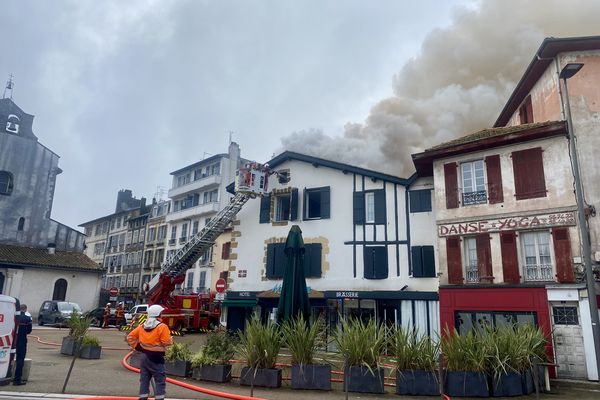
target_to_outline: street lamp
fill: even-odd
[[[585,214],[584,207],[583,189],[579,171],[578,157],[577,152],[569,98],[567,80],[575,75],[582,68],[584,64],[580,63],[568,63],[561,71],[558,78],[563,80],[565,99],[566,105],[565,110],[567,118],[567,123],[569,139],[569,148],[572,160],[572,168],[574,176],[576,197],[577,201],[578,221],[581,232],[581,236],[583,248],[583,257],[586,276],[586,283],[590,312],[597,368],[597,372],[600,377],[600,325],[595,287],[595,280],[592,268],[591,257],[591,249],[589,231]]]

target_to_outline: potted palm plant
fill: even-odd
[[[444,335],[441,346],[446,366],[445,390],[447,395],[461,397],[489,397],[489,391],[486,372],[488,365],[488,359],[490,352],[487,348],[488,344],[480,331],[472,331],[463,335],[459,335],[455,329],[451,333],[447,330]]]
[[[359,319],[342,319],[333,335],[333,340],[339,351],[344,357],[345,361],[344,379],[346,389],[351,392],[371,393],[384,394],[384,370],[380,366],[380,358],[386,346],[386,328],[378,325],[372,318],[367,323]]]
[[[208,333],[207,342],[200,352],[194,355],[191,362],[192,366],[192,377],[195,379],[222,383],[227,382],[231,379],[231,365],[230,361],[234,355],[235,347],[231,336],[225,331],[217,331]]]
[[[72,312],[66,323],[69,328],[69,334],[62,339],[60,354],[73,356],[78,350],[81,344],[81,341],[85,335],[91,324],[91,319],[83,317],[78,312]]]
[[[79,356],[85,359],[98,359],[101,357],[101,353],[102,349],[98,337],[86,334],[83,338],[81,344],[81,348]]]
[[[281,369],[275,368],[276,364],[277,356],[282,345],[282,338],[280,330],[276,325],[270,322],[266,324],[262,324],[258,315],[255,314],[248,322],[245,330],[238,332],[239,339],[238,354],[246,361],[246,366],[242,368],[240,379],[240,385],[251,386],[251,385],[276,388],[281,386],[282,374]]]
[[[435,342],[429,337],[425,335],[420,337],[416,331],[407,329],[403,327],[397,327],[391,332],[390,339],[390,345],[393,357],[396,364],[396,394],[407,395],[428,395],[432,396],[439,395],[439,385],[436,370],[440,349],[439,342]]]
[[[191,370],[191,363],[192,353],[187,343],[173,343],[173,345],[169,346],[165,353],[165,370],[166,374],[182,377],[188,377]]]
[[[323,344],[321,340],[324,327],[324,323],[322,319],[317,320],[310,326],[301,313],[298,318],[285,322],[282,326],[283,344],[287,347],[291,354],[291,362],[292,366],[291,377],[291,385],[293,389],[331,390],[331,366],[327,364],[316,364],[314,358],[317,348]]]

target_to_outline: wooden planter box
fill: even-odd
[[[80,358],[89,359],[100,359],[101,355],[101,351],[102,347],[100,346],[93,346],[85,345],[87,346],[82,346],[79,356]]]
[[[324,364],[311,364],[301,365],[296,364],[292,365],[291,378],[291,388],[296,389],[327,390],[331,390],[331,366]]]
[[[523,378],[522,374],[515,372],[511,372],[492,378],[493,385],[492,386],[492,396],[497,397],[505,397],[519,396],[523,395]]]
[[[240,384],[244,386],[252,386],[252,380],[254,380],[254,386],[257,386],[273,388],[277,388],[281,387],[282,375],[281,369],[255,369],[248,367],[243,367],[241,372],[240,379]]]
[[[170,375],[182,377],[186,377],[190,375],[191,369],[191,361],[175,360],[177,361],[165,361],[165,374]]]
[[[192,378],[198,380],[208,381],[222,383],[231,381],[231,365],[204,365],[199,367],[193,368],[192,373]]]
[[[446,394],[452,397],[489,397],[489,389],[486,375],[482,373],[467,371],[448,371],[446,377],[445,383],[446,389]]]
[[[349,392],[368,393],[382,394],[385,393],[384,388],[384,377],[385,373],[383,368],[376,368],[370,369],[364,366],[350,366],[346,371],[344,378]]]
[[[437,373],[433,371],[415,370],[400,370],[396,372],[396,394],[403,395],[414,395],[439,396],[439,382]]]
[[[61,347],[60,353],[64,355],[74,356],[76,349],[76,344],[80,343],[81,342],[77,342],[74,338],[70,336],[65,336],[67,337],[63,337]]]

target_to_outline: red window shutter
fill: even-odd
[[[224,242],[222,246],[222,253],[221,257],[224,261],[225,260],[229,259],[231,244],[231,242]]]
[[[522,124],[533,123],[533,109],[532,105],[531,96],[528,96],[523,103],[519,109],[520,124]]]
[[[458,236],[446,237],[447,267],[448,265],[448,284],[463,284],[463,277],[461,255],[461,250],[460,239]]]
[[[457,163],[448,163],[444,165],[445,188],[446,196],[446,205],[447,209],[458,208],[459,204],[458,197],[458,188]]]
[[[556,261],[556,275],[559,283],[575,283],[572,261],[571,248],[568,228],[562,227],[560,228],[553,228],[552,231],[554,250]]]
[[[502,179],[500,163],[500,155],[493,155],[489,156],[485,159],[487,173],[488,185],[488,199],[490,204],[503,203],[503,194]]]
[[[517,200],[542,197],[546,197],[546,192],[544,172],[542,152],[541,147],[512,152],[514,178],[515,184],[515,195]]]
[[[505,283],[509,283],[516,284],[520,283],[520,278],[516,240],[516,234],[513,230],[509,232],[502,232],[500,235],[501,247],[502,261],[504,280]]]
[[[489,234],[480,234],[476,236],[476,244],[478,264],[478,270],[481,283],[493,283],[493,276],[491,254],[490,238]]]

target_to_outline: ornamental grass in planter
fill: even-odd
[[[172,343],[174,344],[168,347],[165,353],[165,370],[166,374],[175,376],[184,377],[189,376],[191,369],[191,363],[192,353],[188,343]]]
[[[380,366],[380,359],[385,349],[387,343],[386,334],[386,328],[377,324],[372,318],[367,323],[359,319],[348,319],[342,318],[333,335],[333,340],[337,347],[339,352],[343,355],[345,362],[344,376],[346,389],[351,392],[371,393],[384,394],[384,370]]]
[[[235,345],[232,337],[225,331],[218,331],[214,332],[210,332],[207,337],[207,343],[199,352],[194,355],[191,361],[192,369],[192,377],[195,379],[222,383],[227,382],[231,379],[231,365],[230,361],[233,357],[235,352]]]
[[[82,317],[78,312],[72,312],[69,318],[66,322],[66,324],[69,328],[69,336],[63,337],[60,354],[67,355],[73,356],[79,349],[83,338],[91,325],[91,318]]]
[[[472,331],[460,336],[456,330],[450,331],[446,330],[444,337],[441,343],[442,350],[447,369],[445,383],[445,391],[447,395],[461,397],[489,397],[489,391],[486,372],[487,372],[488,360],[490,352],[487,346],[487,342],[483,340],[481,332]]]
[[[439,341],[434,341],[429,337],[425,335],[421,336],[414,330],[410,330],[403,327],[393,328],[390,334],[390,340],[389,344],[396,364],[396,394],[407,395],[427,395],[432,396],[439,395],[439,382],[437,374],[437,367],[440,350]]]
[[[239,339],[239,343],[237,347],[237,352],[242,359],[246,362],[246,366],[242,368],[240,379],[240,384],[247,386],[251,385],[276,388],[281,386],[282,374],[281,369],[275,368],[277,357],[282,345],[282,336],[279,327],[270,321],[266,324],[262,324],[258,315],[254,314],[248,322],[245,330],[238,332]]]
[[[315,364],[314,358],[317,348],[323,346],[322,339],[325,327],[323,319],[319,319],[310,325],[301,314],[299,317],[293,320],[285,322],[281,327],[283,338],[283,344],[287,347],[291,354],[291,362],[292,366],[291,379],[291,385],[293,389],[331,390],[331,366],[327,364]]]
[[[100,341],[98,337],[86,334],[83,338],[81,343],[81,347],[79,357],[86,359],[100,359],[102,349],[100,345]]]

